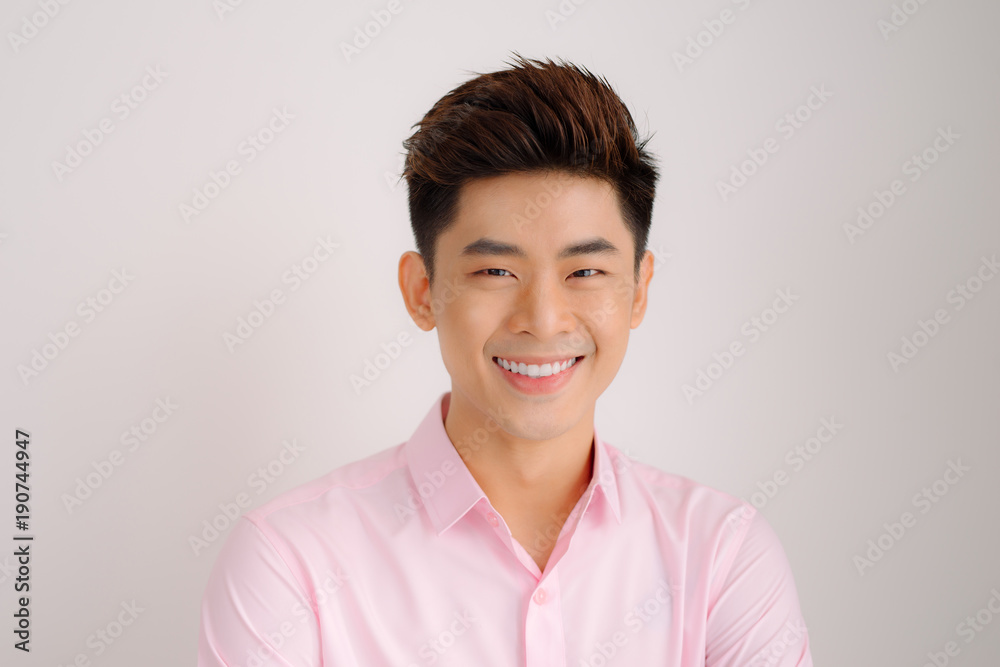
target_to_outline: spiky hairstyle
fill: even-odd
[[[403,144],[406,154],[403,176],[407,182],[411,223],[418,252],[423,256],[430,280],[433,284],[435,248],[438,237],[454,222],[461,187],[470,180],[512,173],[557,171],[604,180],[613,186],[625,221],[635,241],[635,278],[647,244],[658,172],[652,155],[644,149],[650,138],[640,139],[630,112],[605,78],[593,75],[586,68],[562,61],[525,59],[515,52],[511,68],[479,75],[445,94],[414,127],[418,128]]]

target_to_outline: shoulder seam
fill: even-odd
[[[313,596],[308,593],[304,584],[289,564],[282,552],[277,547],[261,526],[254,520],[245,514],[241,518],[246,519],[261,536],[266,543],[274,552],[278,557],[286,568],[299,588],[303,598],[309,602],[310,608],[314,615],[318,614],[318,609]]]
[[[290,499],[280,504],[275,504],[265,512],[263,510],[280,498],[280,495],[271,501],[248,511],[243,516],[253,514],[263,520],[274,512],[289,507],[314,500],[323,494],[333,489],[340,488],[353,490],[366,488],[374,485],[382,481],[390,474],[401,468],[407,468],[404,458],[403,465],[391,468],[383,475],[367,483],[354,486],[342,483],[335,483],[325,485],[311,495],[303,498]],[[302,486],[307,486],[335,473],[343,468],[365,460],[360,459],[329,471],[321,477],[306,483]],[[393,447],[382,450],[372,456],[389,452],[393,449],[398,449],[407,443],[402,443]],[[294,492],[294,488],[285,493]]]

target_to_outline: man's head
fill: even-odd
[[[444,95],[415,126],[420,128],[403,144],[407,152],[403,174],[408,184],[410,219],[418,251],[424,259],[429,280],[434,283],[437,238],[453,223],[463,185],[475,179],[511,173],[553,171],[605,180],[613,187],[634,243],[634,275],[638,278],[639,264],[646,247],[658,174],[651,155],[644,150],[648,139],[640,140],[630,113],[606,80],[595,76],[583,67],[517,57],[514,68],[480,75]],[[529,219],[531,211],[527,206],[523,216]]]
[[[409,313],[423,330],[438,328],[442,356],[453,383],[451,411],[505,415],[502,430],[518,438],[549,440],[582,423],[619,369],[631,330],[641,322],[654,263],[646,249],[657,171],[638,138],[630,113],[606,82],[574,66],[518,59],[517,68],[483,75],[454,89],[434,105],[405,145],[411,219],[420,255],[409,251],[400,259],[399,282]],[[502,361],[522,362],[529,375],[516,374]]]

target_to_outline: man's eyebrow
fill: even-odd
[[[524,259],[527,255],[521,247],[484,237],[465,246],[461,252],[460,256],[510,256]],[[558,255],[558,259],[565,259],[577,256],[594,254],[605,255],[619,255],[620,251],[614,244],[602,237],[596,237],[564,247]]]

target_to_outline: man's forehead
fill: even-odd
[[[569,189],[590,192],[600,191],[603,195],[614,195],[614,188],[608,181],[591,175],[571,173],[567,171],[550,169],[508,173],[476,178],[464,182],[459,188],[459,201],[486,197],[497,198],[510,194],[519,194],[525,191],[535,191],[537,196],[543,200],[548,196],[557,197]]]
[[[579,242],[585,237],[612,236],[626,230],[614,190],[609,183],[600,179],[548,172],[527,172],[477,179],[464,184],[460,190],[453,223],[446,232],[464,255],[467,244],[479,242],[477,247],[489,249],[490,241],[512,245],[526,242],[539,235],[564,237],[566,246],[572,241]]]

